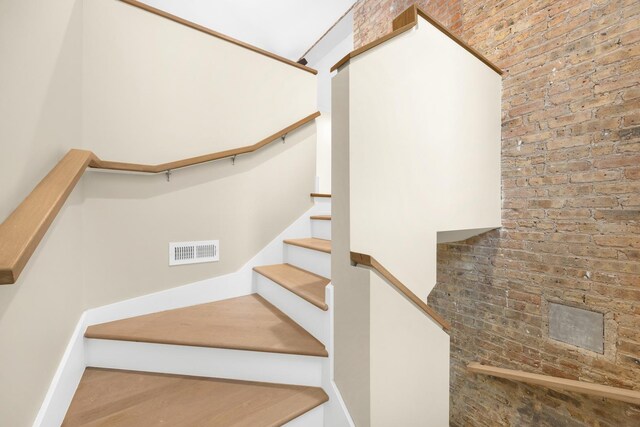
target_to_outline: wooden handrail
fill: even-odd
[[[253,145],[153,166],[128,163],[122,163],[100,160],[92,151],[71,149],[0,226],[0,285],[14,284],[71,192],[87,168],[106,169],[137,172],[156,173],[203,163],[253,152],[313,120],[321,114],[316,112],[281,130]]]
[[[504,72],[479,52],[470,46],[431,16],[421,8],[414,4],[399,15],[393,21],[392,28],[392,32],[365,45],[349,53],[334,65],[331,69],[331,71],[338,69],[347,63],[353,58],[415,27],[418,22],[418,16],[420,16],[430,23],[440,31],[484,63],[501,76]]]
[[[575,380],[566,379],[552,376],[530,373],[518,370],[504,369],[473,362],[467,365],[467,369],[471,372],[535,385],[542,386],[557,390],[562,390],[607,398],[634,404],[640,406],[640,391],[626,389],[598,384]]]
[[[385,279],[399,292],[409,300],[442,328],[447,333],[450,331],[451,327],[450,323],[444,319],[441,315],[428,305],[394,276],[374,258],[370,255],[352,252],[350,254],[351,261],[356,265],[361,265],[372,268]]]
[[[233,38],[220,33],[203,26],[179,17],[136,0],[119,0],[130,5],[144,10],[167,19],[196,30],[223,40],[252,51],[313,74],[317,74],[317,70],[311,68],[252,45]]]
[[[259,149],[320,116],[320,112],[316,112],[312,114],[252,145],[242,147],[180,160],[171,162],[154,165],[116,162],[112,161],[104,161],[96,158],[88,165],[93,168],[146,173],[159,173],[199,164],[249,153],[253,152]]]
[[[64,203],[94,156],[90,151],[72,149],[63,158],[35,188],[17,208],[0,226],[0,284],[11,284],[15,282]]]

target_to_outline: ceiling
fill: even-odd
[[[296,61],[352,6],[355,0],[274,0],[270,1],[258,0],[141,0],[145,3],[203,26],[292,60]]]

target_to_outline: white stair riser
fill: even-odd
[[[283,425],[286,427],[324,427],[324,405],[321,405],[311,410],[306,413]]]
[[[311,220],[311,229],[312,237],[329,240],[331,240],[331,220]]]
[[[315,199],[315,206],[319,211],[326,212],[331,212],[332,197],[327,198],[317,197]]]
[[[292,319],[325,345],[329,342],[330,324],[329,313],[308,302],[297,295],[262,275],[254,271],[254,278],[256,285],[257,292],[284,313]]]
[[[327,278],[331,278],[331,263],[330,254],[289,244],[284,244],[284,258],[285,262],[295,266],[322,276]]]
[[[87,366],[164,373],[275,383],[314,386],[321,386],[322,382],[323,358],[319,357],[248,351],[187,346],[93,339],[85,339],[85,346]]]

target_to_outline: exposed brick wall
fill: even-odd
[[[640,426],[640,407],[622,403],[468,374],[465,369],[467,361],[481,361],[506,367],[640,390],[640,2],[636,0],[501,1],[463,0],[459,35],[508,72],[503,80],[502,182],[503,188],[503,228],[458,244],[439,246],[438,284],[428,301],[452,322],[451,424],[458,426]],[[548,339],[548,302],[558,302],[605,313],[605,355],[593,353]],[[356,9],[355,26],[357,46],[383,31],[381,21],[389,21],[403,9],[388,12],[390,1],[362,0]]]
[[[360,0],[354,7],[354,46],[357,48],[374,40],[392,31],[392,22],[395,17],[414,3],[418,5],[440,22],[444,24],[458,34],[462,24],[461,16],[462,12],[462,2],[458,0],[451,1],[443,0],[428,1],[424,0]]]

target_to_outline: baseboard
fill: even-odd
[[[327,348],[329,356],[325,362],[325,367],[323,373],[323,388],[329,397],[329,401],[324,405],[324,422],[326,427],[356,427],[349,413],[348,409],[334,380],[334,360],[335,354],[334,335],[334,288],[333,284],[329,284],[326,289],[325,300],[329,306],[330,332],[330,338],[327,344]]]
[[[325,404],[324,413],[325,426],[332,427],[355,427],[355,423],[353,422],[346,405],[336,384],[332,379],[328,384],[324,383],[323,388],[329,397],[329,402]]]
[[[83,313],[80,318],[62,357],[61,361],[56,371],[37,416],[33,424],[34,427],[59,427],[62,423],[75,392],[83,374],[85,367],[84,333],[86,329],[86,313]]]

